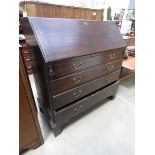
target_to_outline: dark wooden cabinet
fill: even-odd
[[[115,98],[118,85],[118,80],[122,64],[123,56],[126,46],[126,45],[115,23],[107,21],[106,22],[69,19],[43,18],[28,17],[22,19],[22,25],[28,46],[28,49],[32,52],[34,77],[38,95],[38,100],[41,109],[50,123],[56,136],[60,133],[65,123],[77,115],[93,106],[99,102],[107,98]]]
[[[26,149],[33,149],[39,147],[42,143],[43,145],[43,140],[39,125],[37,117],[37,113],[32,92],[27,75],[25,69],[25,67],[23,63],[23,59],[20,53],[20,58],[19,71],[20,69],[19,76],[19,150],[22,151]]]

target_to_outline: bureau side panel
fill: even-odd
[[[33,33],[32,26],[29,21],[28,18],[23,18],[21,24],[22,22],[22,25],[23,29],[27,44],[28,44],[28,49],[32,54],[32,58],[33,62],[32,67],[33,71],[33,75],[37,92],[39,104],[41,104],[41,105],[46,111],[50,111],[51,116],[52,120],[53,121],[54,121],[53,116],[52,107],[52,103],[50,95],[48,91],[48,85],[46,79],[47,79],[46,72],[46,64],[43,57],[38,44],[36,40],[35,34]]]

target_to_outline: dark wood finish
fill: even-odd
[[[112,22],[90,21],[82,20],[60,19],[40,18],[30,17],[22,19],[22,25],[29,49],[32,54],[32,58],[34,61],[33,65],[34,77],[38,95],[38,101],[42,110],[53,129],[55,136],[60,134],[65,123],[69,121],[73,117],[106,98],[114,99],[115,98],[118,82],[112,83],[118,80],[119,72],[122,65],[123,55],[126,45],[116,25]],[[84,93],[80,98],[79,93],[83,93]],[[74,99],[75,95],[79,99]],[[82,91],[80,92],[79,87]],[[79,63],[82,62],[82,65]]]
[[[24,16],[44,17],[53,18],[64,18],[79,19],[96,20],[103,20],[104,9],[96,9],[86,8],[78,7],[68,6],[53,4],[46,3],[40,2],[34,2],[26,1],[22,1],[21,3],[20,1],[20,6],[21,6],[24,12]]]
[[[69,90],[54,96],[53,95],[53,100],[54,108],[55,110],[60,108],[66,105],[67,104],[68,104],[81,98],[107,85],[115,81],[119,78],[120,73],[119,69],[118,71],[116,71],[107,75],[103,76],[100,78],[94,80],[85,84],[81,85],[80,86]]]
[[[24,57],[24,62],[26,66],[26,70],[29,76],[30,75],[31,75],[33,71],[32,70],[32,63],[33,59],[32,61],[32,56],[28,49],[28,47],[25,40],[21,40],[23,41],[20,41],[21,48],[20,52],[21,52],[23,59]]]
[[[105,88],[106,89],[101,89],[101,90],[96,92],[85,98],[77,102],[72,105],[58,111],[58,113],[56,110],[55,115],[56,121],[58,125],[59,126],[60,126],[64,123],[68,121],[78,114],[82,112],[99,102],[105,99],[110,96],[114,96],[116,93],[116,91],[118,87],[118,82],[117,82],[113,84]]]
[[[81,72],[71,75],[68,76],[60,79],[54,80],[52,81],[50,85],[51,85],[51,90],[54,95],[67,90],[78,86],[90,81],[91,81],[99,77],[101,77],[114,71],[119,70],[121,69],[122,59],[102,66],[92,68],[85,71]]]
[[[20,21],[23,16],[22,8],[19,8],[19,34],[22,34],[23,33],[20,23]]]
[[[25,26],[24,21],[25,23],[29,22],[30,24],[34,29],[34,33],[36,34],[37,40],[37,41],[41,43],[39,45],[46,63],[48,62],[57,61],[68,58],[70,58],[92,54],[106,51],[119,48],[124,48],[126,45],[122,37],[120,37],[120,33],[118,29],[116,29],[116,25],[114,22],[104,21],[106,22],[96,21],[76,20],[68,19],[46,18],[38,18],[30,17],[28,18],[24,18],[23,21],[23,29],[27,29]],[[32,42],[32,40],[31,36],[27,35],[24,36],[27,38],[27,43],[36,46],[38,42]],[[32,24],[33,21],[33,26]]]
[[[32,74],[32,62],[31,53],[29,53],[25,39],[24,39],[22,27],[20,23],[22,16],[23,18],[23,12],[21,7],[19,10],[19,35],[20,35],[19,39],[19,43],[21,47],[20,50],[21,53],[24,57],[24,62],[26,65],[26,70],[28,74],[28,75]],[[22,38],[21,36],[22,34]]]
[[[124,49],[119,48],[121,49],[116,49],[109,51],[97,54],[92,54],[87,56],[72,58],[73,59],[68,59],[62,60],[58,62],[49,64],[49,73],[51,69],[53,74],[52,79],[56,79],[70,74],[77,73],[86,69],[99,65],[103,65],[114,61],[120,59],[122,59],[122,54]]]
[[[37,113],[35,105],[35,102],[33,97],[32,92],[28,78],[26,73],[24,64],[23,63],[23,57],[22,59],[21,54],[20,52],[20,56],[19,71],[20,71],[19,78],[19,151],[22,151],[26,149],[34,149],[38,147],[43,144],[43,139],[39,125],[37,117]]]
[[[135,46],[135,37],[128,36],[124,36],[127,38],[124,39],[128,47],[129,46]]]

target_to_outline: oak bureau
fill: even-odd
[[[118,80],[122,64],[122,60],[126,45],[115,23],[108,21],[98,21],[88,20],[68,19],[50,18],[28,17],[24,17],[22,20],[22,26],[28,47],[31,52],[34,63],[32,67],[34,72],[34,77],[38,95],[38,99],[41,110],[45,115],[53,129],[55,136],[59,135],[65,124],[75,116],[86,110],[94,105],[107,98],[113,99],[115,97],[118,85]]]

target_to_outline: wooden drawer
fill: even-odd
[[[122,61],[123,60],[119,60],[114,62],[113,62],[105,65],[92,68],[85,71],[83,71],[79,73],[65,77],[60,79],[54,80],[50,83],[51,90],[53,95],[57,94],[64,91],[68,90],[72,88],[74,88],[83,84],[90,81],[103,76],[105,75],[121,69]]]
[[[32,61],[32,56],[28,53],[24,52],[26,53],[22,53],[22,54],[24,58],[25,59],[26,59],[30,58]]]
[[[85,69],[93,66],[102,65],[118,60],[123,58],[122,57],[124,49],[122,48],[119,49],[115,49],[110,51],[102,52],[104,53],[93,54],[88,56],[84,56],[70,59],[63,60],[53,63],[49,64],[49,73],[50,71],[53,78],[54,79],[55,79],[68,75],[79,72]]]
[[[58,109],[66,105],[83,97],[109,84],[113,82],[118,80],[120,73],[119,69],[118,71],[116,71],[105,76],[97,79],[85,84],[80,86],[73,89],[71,89],[60,94],[53,96],[54,109]]]
[[[29,63],[32,62],[32,57],[30,56],[26,56],[28,57],[24,56],[24,59],[25,63]]]
[[[31,62],[32,61],[32,57],[28,54],[27,55],[23,55],[25,63],[26,62]]]
[[[28,47],[25,41],[20,43],[22,47],[21,50],[22,56],[23,56],[26,67],[26,69],[29,75],[32,74],[32,58],[31,54],[28,50]]]
[[[26,65],[27,69],[32,69],[32,60],[26,61],[24,58],[24,61]]]
[[[26,66],[26,68],[28,72],[28,73],[32,73],[32,66]]]
[[[32,57],[29,51],[27,50],[29,49],[24,49],[22,46],[22,55],[25,57]]]
[[[68,121],[73,117],[89,108],[99,102],[116,93],[118,87],[118,83],[120,82],[117,82],[113,84],[100,90],[89,96],[73,104],[58,111],[55,111],[55,115],[56,123],[57,121],[60,125]]]
[[[33,73],[32,69],[33,71],[32,65],[30,65],[26,63],[26,69],[28,73],[28,75],[32,74]]]
[[[21,42],[22,48],[22,50],[21,51],[25,61],[28,62],[26,61],[31,61],[32,59],[31,53],[29,52],[27,44],[24,42],[22,44]]]

